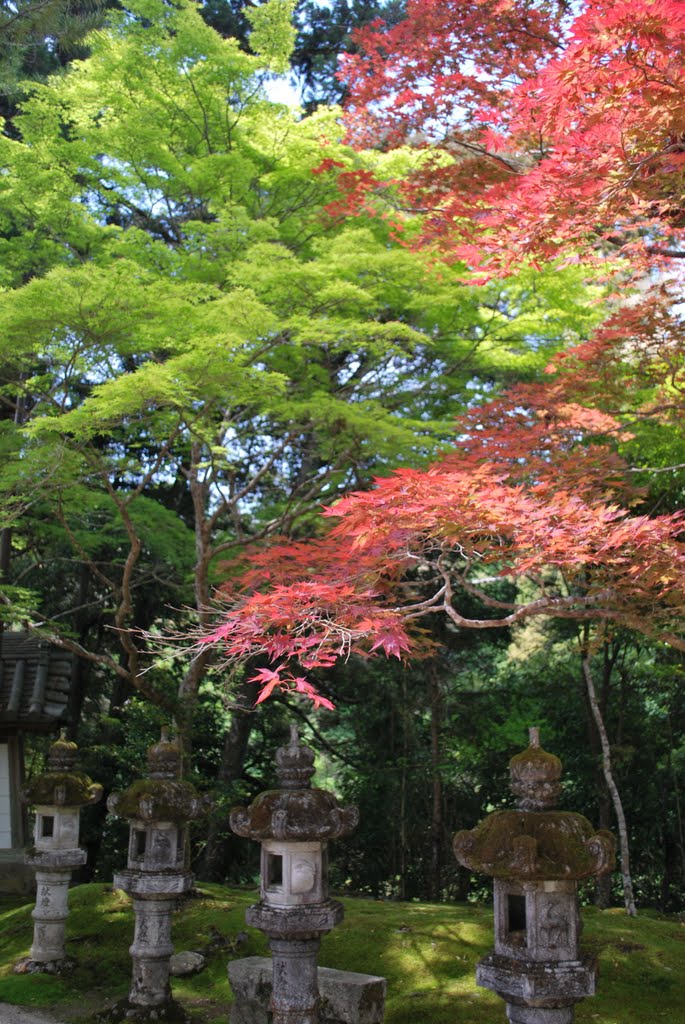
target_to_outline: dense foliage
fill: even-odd
[[[338,881],[359,892],[435,898],[478,894],[481,883],[459,873],[448,849],[448,834],[506,800],[506,763],[533,721],[569,768],[568,804],[611,828],[606,739],[627,814],[637,895],[670,908],[685,888],[685,838],[680,807],[684,766],[682,473],[683,354],[679,275],[663,261],[679,251],[678,193],[682,171],[682,13],[670,2],[569,5],[523,0],[482,0],[469,4],[393,4],[193,3],[126,0],[60,75],[22,85],[0,144],[0,354],[3,619],[9,628],[26,622],[78,656],[76,704],[92,773],[113,787],[131,780],[161,720],[175,717],[199,783],[217,788],[220,803],[208,837],[196,837],[204,876],[251,878],[255,861],[226,834],[226,807],[269,783],[271,754],[295,714],[321,751],[321,776],[362,806],[362,826],[340,862]],[[341,112],[319,102],[342,95],[330,76],[333,49],[378,12],[386,18],[355,34],[345,69],[348,141],[342,139]],[[111,871],[123,838],[99,809],[89,827],[99,872]],[[304,84],[309,116],[269,100],[270,82],[294,66]],[[292,690],[336,711],[317,716]],[[48,21],[31,27],[35,39],[51,36]],[[172,658],[179,635],[186,657]]]

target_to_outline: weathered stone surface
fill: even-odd
[[[326,968],[319,968],[319,984],[322,1020],[327,1024],[377,1024],[383,1021],[387,983],[385,978],[353,972],[347,972]]]
[[[133,1007],[128,1000],[121,1000],[113,1006],[97,1014],[95,1018],[100,1024],[191,1024],[191,1016],[180,1003],[171,999],[163,1005],[152,1007]]]
[[[572,1024],[574,1017],[573,1007],[549,1008],[542,1009],[529,1006],[520,1006],[507,1004],[507,1018],[510,1024]]]
[[[106,803],[110,812],[118,816],[141,822],[161,821],[182,824],[202,816],[210,809],[211,801],[206,795],[198,793],[194,786],[180,778],[182,756],[179,741],[168,739],[167,728],[163,727],[160,741],[149,748],[147,753],[148,777],[136,781],[122,793],[113,793]]]
[[[35,807],[34,846],[25,853],[25,863],[35,869],[37,896],[33,912],[34,932],[27,969],[58,971],[61,965],[68,966],[65,951],[65,926],[68,915],[68,890],[72,869],[86,863],[86,853],[78,847],[80,806],[98,801],[102,794],[102,787],[94,783],[84,774],[74,771],[78,747],[62,737],[51,745],[48,757],[50,770],[37,778],[25,790],[24,799]]]
[[[111,813],[121,817],[145,821],[158,820],[181,823],[201,816],[207,812],[208,806],[206,798],[198,793],[192,784],[179,780],[149,778],[136,781],[123,793],[110,795],[107,805]]]
[[[40,776],[31,784],[24,788],[22,795],[24,801],[33,804],[54,804],[60,806],[82,806],[100,801],[102,794],[102,786],[93,783],[88,776],[80,772],[50,772]]]
[[[26,957],[15,964],[13,968],[13,973],[18,974],[35,974],[42,973],[56,975],[63,975],[71,973],[77,966],[77,962],[71,958],[63,957],[58,960],[44,961],[35,960],[30,957]],[[4,1021],[0,1015],[0,1020]]]
[[[180,896],[191,890],[193,882],[193,876],[186,872],[171,873],[148,873],[141,870],[125,870],[115,874],[112,887],[121,889],[130,895],[139,897],[152,896],[167,897]]]
[[[262,842],[260,902],[247,910],[246,921],[267,934],[273,957],[271,964],[273,990],[270,997],[271,1023],[276,1024],[320,1024],[317,960],[320,938],[343,919],[343,907],[328,897],[327,840],[350,832],[358,820],[357,808],[341,808],[333,794],[309,788],[315,758],[313,751],[299,742],[297,728],[292,726],[290,744],[279,749],[276,756],[280,788],[263,794],[248,808],[237,808],[231,814],[231,826],[237,833]],[[261,1011],[257,1001],[246,996],[241,1014],[251,1023],[260,1021]]]
[[[319,1014],[320,1024],[379,1024],[383,1021],[386,990],[386,979],[380,977],[319,967],[317,971],[318,987],[320,995]],[[250,957],[228,963],[229,982],[236,998],[231,1011],[230,1024],[270,1024],[269,1008],[271,999],[273,966],[271,959],[264,957]]]
[[[174,951],[171,939],[171,920],[177,897],[191,890],[193,877],[186,869],[186,823],[207,809],[207,803],[190,784],[180,781],[181,753],[178,742],[170,740],[163,728],[161,741],[148,749],[149,778],[136,782],[122,794],[113,794],[108,802],[110,811],[130,819],[128,869],[115,874],[114,885],[132,896],[135,919],[134,939],[130,949],[132,960],[132,982],[128,997],[109,1012],[108,1020],[133,1020],[145,1024],[149,1021],[185,1021],[185,1013],[172,998],[170,984],[170,961]]]
[[[328,900],[319,904],[283,908],[269,906],[263,902],[250,906],[246,912],[246,923],[263,931],[271,937],[301,939],[308,935],[324,935],[343,920],[344,912],[342,905],[338,901]]]
[[[181,951],[171,956],[170,961],[170,974],[173,976],[184,976],[198,973],[204,969],[206,965],[206,958],[200,953],[193,951]]]
[[[261,793],[248,808],[238,806],[232,810],[230,816],[231,829],[238,835],[260,841],[271,839],[302,842],[313,841],[324,842],[350,834],[358,824],[359,812],[355,806],[341,807],[334,793],[311,787],[310,780],[313,770],[314,755],[312,750],[299,742],[296,730],[293,726],[290,744],[278,749],[276,753],[279,788]]]
[[[359,817],[357,808],[353,806],[341,808],[334,794],[318,789],[287,790],[268,791],[259,795],[249,809],[238,807],[231,811],[230,819],[231,829],[239,835],[259,840],[267,838],[304,841],[313,839],[325,841],[350,834],[358,823]]]
[[[612,869],[615,855],[615,840],[611,834],[602,830],[596,832],[585,816],[569,812],[548,811],[544,813],[520,810],[501,810],[490,814],[475,830],[458,832],[453,841],[455,854],[460,862],[472,870],[483,872],[495,877],[505,877],[557,879],[581,879],[598,875]]]
[[[48,754],[48,771],[38,776],[23,788],[22,799],[27,803],[33,805],[52,805],[60,807],[78,807],[97,802],[101,799],[103,791],[102,786],[94,783],[87,775],[75,769],[78,748],[75,743],[66,740],[63,735],[51,745]]]
[[[508,1002],[520,1000],[532,1005],[559,1007],[595,994],[596,966],[594,958],[585,955],[580,961],[555,963],[523,962],[491,953],[479,962],[476,969],[476,982],[481,986],[495,991]]]
[[[31,848],[25,853],[25,863],[39,871],[44,870],[48,871],[53,870],[58,872],[67,870],[69,871],[86,863],[87,857],[86,851],[79,848],[68,850],[60,850],[50,851]]]
[[[587,819],[578,814],[552,810],[560,790],[561,761],[541,748],[537,729],[530,729],[530,747],[510,760],[512,793],[518,797],[518,810],[494,812],[470,832],[459,832],[454,838],[454,849],[458,860],[468,867],[494,876],[495,950],[480,961],[475,972],[478,984],[493,991],[506,1001],[509,1024],[572,1024],[574,1003],[595,993],[596,967],[593,958],[581,956],[577,887],[579,879],[600,875],[613,869],[616,842],[610,832],[595,832]]]

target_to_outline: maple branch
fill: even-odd
[[[287,708],[288,714],[293,714],[306,724],[317,741],[319,748],[327,750],[337,759],[358,771],[362,770],[362,763],[354,761],[348,756],[337,746],[333,746],[323,733],[318,729],[313,721],[303,710],[301,706],[294,702],[287,702]],[[281,699],[279,702],[285,706],[286,702]]]
[[[512,158],[508,158],[492,152],[483,146],[475,143],[468,142],[463,138],[456,139],[447,137],[445,145],[446,150],[452,153],[460,148],[474,155],[488,159],[502,166],[508,171],[513,174],[519,175],[523,173],[523,169],[520,165],[520,162],[514,162]]]
[[[130,671],[122,664],[107,654],[90,651],[76,641],[72,639],[43,628],[47,623],[29,623],[29,628],[40,636],[48,639],[50,643],[85,660],[108,668],[120,677],[133,684],[135,688],[154,704],[170,712],[176,711],[174,702],[154,688],[145,684],[143,674],[137,674],[134,680]]]
[[[403,619],[408,620],[421,617],[428,611],[434,609],[447,590],[444,585],[431,597],[421,602],[412,605],[396,607],[391,610],[397,613],[401,613]]]
[[[97,563],[93,561],[70,527],[63,510],[62,497],[61,492],[58,496],[57,516],[69,539],[76,552],[80,555],[81,561],[106,588],[112,592],[116,592],[116,583],[103,573],[100,569]]]
[[[509,615],[491,619],[466,618],[454,607],[452,582],[448,572],[443,572],[445,602],[439,607],[459,628],[484,629],[509,627],[526,618],[534,615],[543,614],[579,621],[598,618],[635,626],[635,618],[614,609],[597,607],[597,602],[604,600],[609,596],[609,592],[601,592],[584,596],[554,597],[545,596],[515,608]],[[680,649],[685,649],[685,641],[657,631],[657,635]]]
[[[90,651],[74,640],[52,632],[44,632],[42,628],[45,623],[39,623],[29,624],[29,628],[37,632],[40,636],[45,637],[54,645],[77,655],[85,660],[108,667],[121,677],[131,682],[131,675],[128,669],[109,655]]]
[[[635,473],[657,473],[670,472],[685,468],[685,462],[664,467],[630,467],[628,472]]]
[[[274,464],[279,455],[281,455],[296,435],[297,431],[291,431],[284,439],[281,445],[274,449],[268,459],[245,485],[242,489],[232,496],[232,502],[237,503],[254,489],[259,482]]]
[[[685,258],[685,250],[674,249],[656,246],[651,246],[649,247],[645,247],[645,251],[650,255],[662,256],[670,258],[679,259]]]

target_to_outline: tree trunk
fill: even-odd
[[[675,802],[676,818],[678,834],[677,848],[679,853],[679,861],[681,882],[685,882],[685,832],[683,818],[681,794],[678,779],[678,771],[673,759],[674,739],[670,708],[666,717],[669,734],[668,757],[668,764],[671,775]]]
[[[612,801],[617,821],[619,836],[619,845],[624,894],[625,911],[631,916],[635,916],[636,912],[630,868],[628,835],[625,816],[619,792],[612,773],[610,745],[594,685],[588,653],[582,655],[582,666],[590,705],[599,735],[602,749],[602,766],[604,775]]]
[[[400,790],[399,825],[400,831],[399,842],[399,890],[398,895],[400,900],[406,900],[407,818],[407,768],[409,752],[408,748],[407,707],[407,693],[406,672],[402,670],[401,675],[402,700],[401,705],[402,751],[400,777]]]
[[[443,821],[443,796],[441,772],[440,741],[440,722],[442,711],[442,701],[437,666],[433,664],[429,666],[428,685],[430,709],[431,739],[432,810],[431,825],[431,866],[429,884],[429,893],[432,900],[439,900],[441,895],[442,881]]]
[[[224,737],[221,765],[217,777],[221,790],[225,792],[235,782],[241,779],[251,733],[255,717],[252,710],[255,698],[256,684],[244,681],[241,685],[235,697],[235,704],[230,725]],[[225,809],[212,815],[208,825],[207,838],[203,853],[195,869],[198,877],[206,881],[222,882],[226,879],[227,841],[230,835],[228,814]]]

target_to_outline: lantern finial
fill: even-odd
[[[279,748],[276,753],[277,772],[280,788],[289,790],[309,788],[311,784],[311,777],[314,773],[314,752],[307,746],[300,742],[297,725],[291,723],[290,730],[290,738],[287,745]]]

